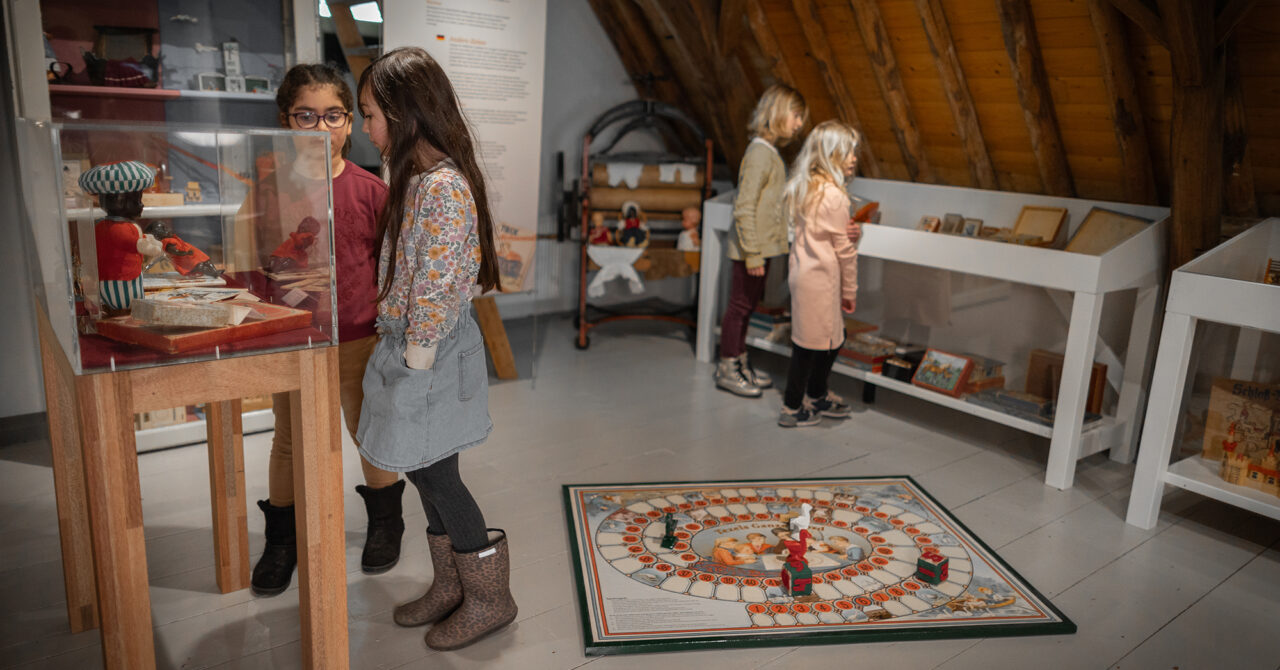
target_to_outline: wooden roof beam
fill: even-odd
[[[777,82],[795,88],[795,79],[766,16],[759,0],[747,0],[746,7],[748,26],[761,52],[772,61],[771,72]]]
[[[717,33],[718,51],[721,57],[726,57],[738,48],[741,42],[742,34],[744,30],[744,15],[746,8],[746,0],[722,0],[717,21]]]
[[[821,25],[813,0],[792,0],[793,7],[809,46],[809,53],[815,61],[842,120],[857,130],[862,139],[859,143],[858,151],[863,174],[878,179],[881,175],[880,166],[858,116],[850,94],[843,78],[836,68],[834,57],[825,32]]]
[[[997,0],[997,6],[1011,69],[1030,136],[1032,147],[1046,193],[1061,196],[1075,196],[1075,189],[1060,132],[1028,0]]]
[[[1145,127],[1139,93],[1131,62],[1127,35],[1121,14],[1106,0],[1089,0],[1088,6],[1098,45],[1103,77],[1109,95],[1115,132],[1121,161],[1121,176],[1125,201],[1155,205],[1157,197],[1150,149]]]
[[[1140,27],[1148,36],[1166,48],[1169,46],[1164,27],[1160,17],[1144,0],[1108,0],[1112,5]],[[1199,2],[1204,0],[1194,0]]]
[[[1249,152],[1244,99],[1241,81],[1238,52],[1235,41],[1231,39],[1226,45],[1223,159],[1224,169],[1224,211],[1232,216],[1255,217],[1259,214],[1251,162]]]
[[[883,19],[875,0],[849,0],[855,16],[867,55],[870,60],[885,102],[889,110],[891,123],[911,181],[937,183],[937,178],[930,166],[902,79]]]
[[[1224,50],[1216,48],[1214,41],[1215,23],[1212,3],[1177,0],[1160,0],[1161,13],[1169,39],[1174,76],[1172,128],[1170,146],[1172,181],[1169,267],[1176,268],[1219,243],[1223,197],[1223,120],[1225,65]]]
[[[940,0],[916,0],[916,4],[923,26],[956,127],[957,133],[969,163],[972,186],[985,189],[997,189],[999,186],[978,119],[975,106],[966,81]]]
[[[660,48],[670,62],[685,93],[685,100],[690,103],[700,112],[699,116],[704,120],[708,133],[726,156],[732,144],[733,134],[724,126],[728,115],[718,94],[718,85],[699,67],[709,61],[709,55],[699,53],[696,46],[697,40],[682,31],[686,28],[698,29],[693,18],[685,17],[685,21],[677,21],[674,17],[679,9],[689,10],[688,5],[668,0],[637,0],[640,9],[656,38]]]
[[[1214,44],[1219,45],[1224,44],[1236,27],[1256,4],[1256,0],[1230,0],[1226,6],[1219,12],[1215,22],[1215,35]]]

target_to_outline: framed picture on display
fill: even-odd
[[[1147,219],[1095,207],[1091,209],[1064,249],[1076,253],[1095,255],[1101,255],[1147,227],[1152,222]]]
[[[948,234],[960,234],[962,230],[964,219],[962,215],[954,213],[948,213],[943,216],[940,232]]]
[[[927,216],[922,217],[915,229],[917,230],[928,232],[938,232],[941,226],[941,221],[938,217],[926,215]]]
[[[1024,206],[1021,211],[1013,229],[1015,239],[1020,235],[1032,236],[1045,244],[1052,244],[1056,239],[1066,218],[1068,212],[1066,208],[1058,207]]]
[[[973,367],[973,361],[966,357],[931,348],[928,348],[912,379],[914,385],[958,397]]]
[[[974,218],[965,218],[960,235],[971,237],[979,237],[983,228],[983,220]]]

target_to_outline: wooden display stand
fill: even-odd
[[[1049,426],[838,363],[832,369],[838,373],[1050,439],[1045,484],[1061,489],[1072,487],[1076,464],[1082,458],[1111,448],[1111,459],[1126,463],[1132,459],[1142,407],[1143,381],[1163,273],[1167,209],[1145,206],[860,178],[851,187],[860,197],[881,203],[882,225],[863,225],[859,256],[1019,283],[1072,296],[1059,307],[1069,323],[1055,422]],[[1067,208],[1072,221],[1080,221],[1096,206],[1156,221],[1147,228],[1099,256],[913,230],[922,216],[957,211],[993,224],[1015,221],[1024,205]],[[1137,294],[1124,360],[1108,366],[1116,375],[1119,399],[1115,415],[1082,425],[1095,353],[1102,349],[1099,339],[1103,301],[1108,294],[1134,289]],[[731,226],[734,190],[704,203],[702,265],[696,351],[697,360],[711,362],[724,282],[721,271],[727,235]],[[749,345],[789,356],[791,347],[749,337]]]
[[[135,669],[156,667],[133,418],[134,413],[182,405],[206,404],[217,585],[223,593],[246,588],[250,578],[240,397],[290,392],[293,428],[302,663],[304,667],[348,668],[346,579],[337,347],[315,348],[194,363],[75,376],[43,308],[36,300],[69,621],[73,633],[100,626],[105,667]]]
[[[1166,483],[1275,519],[1280,519],[1280,498],[1251,488],[1228,483],[1219,477],[1219,463],[1202,458],[1199,453],[1172,463],[1174,441],[1187,384],[1197,320],[1241,326],[1230,378],[1250,379],[1256,374],[1262,332],[1280,333],[1280,287],[1260,283],[1268,259],[1280,257],[1280,220],[1272,217],[1172,272],[1170,289],[1126,520],[1129,524],[1150,530],[1157,522]]]

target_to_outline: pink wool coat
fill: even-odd
[[[840,304],[841,298],[856,299],[857,287],[857,249],[848,238],[847,227],[850,220],[850,200],[843,189],[825,181],[816,193],[811,192],[795,223],[795,238],[789,256],[789,283],[792,299],[792,340],[798,346],[813,350],[832,350],[840,348],[844,341],[844,324]]]

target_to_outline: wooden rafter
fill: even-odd
[[[794,76],[788,64],[759,0],[747,0],[746,7],[748,25],[753,36],[762,53],[771,61],[771,73],[777,82],[794,88],[795,84]]]
[[[668,103],[678,103],[682,93],[669,65],[653,39],[643,18],[631,0],[588,0],[595,14],[618,53],[623,64],[640,97],[652,97]]]
[[[902,79],[882,16],[875,0],[850,0],[867,55],[870,60],[882,95],[890,113],[890,120],[911,181],[936,183],[937,179],[929,163],[920,134]]]
[[[978,119],[974,103],[957,54],[951,34],[940,0],[916,0],[916,4],[923,26],[956,127],[958,135],[969,163],[972,185],[979,188],[995,189],[999,186]]]
[[[1205,0],[1190,2],[1183,0],[1159,0],[1160,14],[1164,21],[1166,35],[1169,40],[1170,55],[1176,81],[1181,84],[1193,86],[1202,86],[1209,71],[1216,43],[1212,3]]]
[[[711,85],[696,65],[701,60],[696,60],[685,41],[677,37],[673,23],[661,0],[637,0],[640,11],[653,34],[658,47],[671,65],[683,91],[684,100],[722,151],[725,146],[726,134],[710,100]]]
[[[1240,74],[1238,50],[1234,39],[1226,43],[1225,61],[1223,162],[1224,166],[1224,211],[1233,216],[1251,217],[1259,215],[1252,166],[1250,159],[1245,114],[1245,104]]]
[[[1109,0],[1113,6],[1141,28],[1148,36],[1163,46],[1168,47],[1169,43],[1160,16],[1142,0]],[[1208,1],[1206,0],[1194,0],[1198,2]]]
[[[656,42],[633,0],[589,0],[594,12],[618,53],[639,97],[655,99],[687,110],[696,118],[697,110],[688,109],[685,96],[662,52],[657,47]],[[697,146],[694,135],[681,126],[671,127],[664,124],[657,129],[669,148]]]
[[[679,21],[692,21],[700,31],[706,48],[701,51],[719,89],[716,99],[722,102],[716,107],[722,114],[728,133],[723,151],[730,169],[735,171],[746,148],[747,140],[746,128],[755,101],[751,99],[747,77],[738,59],[718,56],[727,51],[719,44],[721,20],[706,3],[676,3],[672,10]]]
[[[847,123],[857,130],[863,140],[859,143],[860,173],[877,179],[881,175],[880,166],[861,123],[844,79],[836,67],[835,59],[813,0],[792,0],[793,8],[802,28],[809,49],[809,53],[816,63],[828,91],[835,104],[842,121]]]
[[[1028,0],[998,0],[997,4],[1004,40],[1020,102],[1022,107],[1033,150],[1045,190],[1051,195],[1074,196],[1076,192],[1061,136]]]
[[[1214,41],[1215,45],[1221,45],[1225,42],[1236,27],[1256,4],[1256,0],[1230,0],[1218,15],[1215,21],[1215,30]]]
[[[1223,102],[1225,70],[1223,50],[1215,48],[1214,37],[1215,26],[1212,3],[1175,0],[1160,0],[1161,11],[1169,41],[1175,80],[1170,148],[1172,179],[1171,206],[1170,267],[1178,267],[1217,244],[1221,227],[1222,197]]]
[[[721,57],[726,57],[739,47],[744,29],[744,16],[746,5],[746,0],[722,0],[717,21],[717,31],[718,51]]]
[[[1127,35],[1122,16],[1107,0],[1089,0],[1089,9],[1092,23],[1097,38],[1103,77],[1108,93],[1115,133],[1121,160],[1121,176],[1125,201],[1152,205],[1157,201],[1151,154],[1145,127],[1139,93],[1130,58]]]

